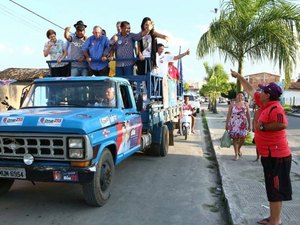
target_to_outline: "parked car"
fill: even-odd
[[[200,95],[199,102],[200,100],[200,104],[205,102],[205,97],[201,96]]]
[[[219,103],[226,103],[228,99],[223,97],[219,97]]]

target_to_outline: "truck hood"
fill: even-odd
[[[117,110],[109,108],[73,108],[42,108],[26,109],[14,110],[0,113],[0,132],[33,132],[31,133],[39,132],[52,133],[50,132],[62,133],[87,134],[100,129],[117,123],[118,119]]]

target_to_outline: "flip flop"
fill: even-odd
[[[270,220],[270,218],[268,217],[266,218],[265,218],[256,222],[259,224],[267,224]]]
[[[268,223],[270,220],[270,218],[269,217],[265,218],[256,222],[259,224],[264,224],[262,225],[268,224]],[[281,225],[282,225],[282,223],[278,224]]]

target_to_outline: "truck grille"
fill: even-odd
[[[65,148],[66,144],[66,138],[62,136],[53,136],[49,135],[45,136],[34,135],[28,136],[20,135],[16,136],[4,135],[0,134],[0,156],[7,158],[23,158],[24,155],[28,153],[32,155],[36,158],[49,160],[50,159],[57,160],[62,159],[66,159],[66,152]]]

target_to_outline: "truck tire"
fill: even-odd
[[[160,156],[164,157],[168,154],[169,144],[169,130],[167,126],[168,125],[163,125],[162,128],[162,137],[160,145]]]
[[[14,179],[0,179],[0,195],[6,194],[10,189],[14,182]]]
[[[169,142],[169,131],[167,126],[165,125],[163,125],[161,129],[161,142],[159,143],[152,143],[149,149],[146,150],[146,154],[154,156],[161,156],[163,157],[167,155],[168,154]]]
[[[96,172],[95,172],[93,180],[89,183],[85,184],[83,184],[83,193],[85,200],[88,205],[99,207],[103,206],[108,200],[110,198],[112,185],[115,171],[113,158],[111,153],[109,149],[105,148],[101,154],[99,162],[96,167]]]

